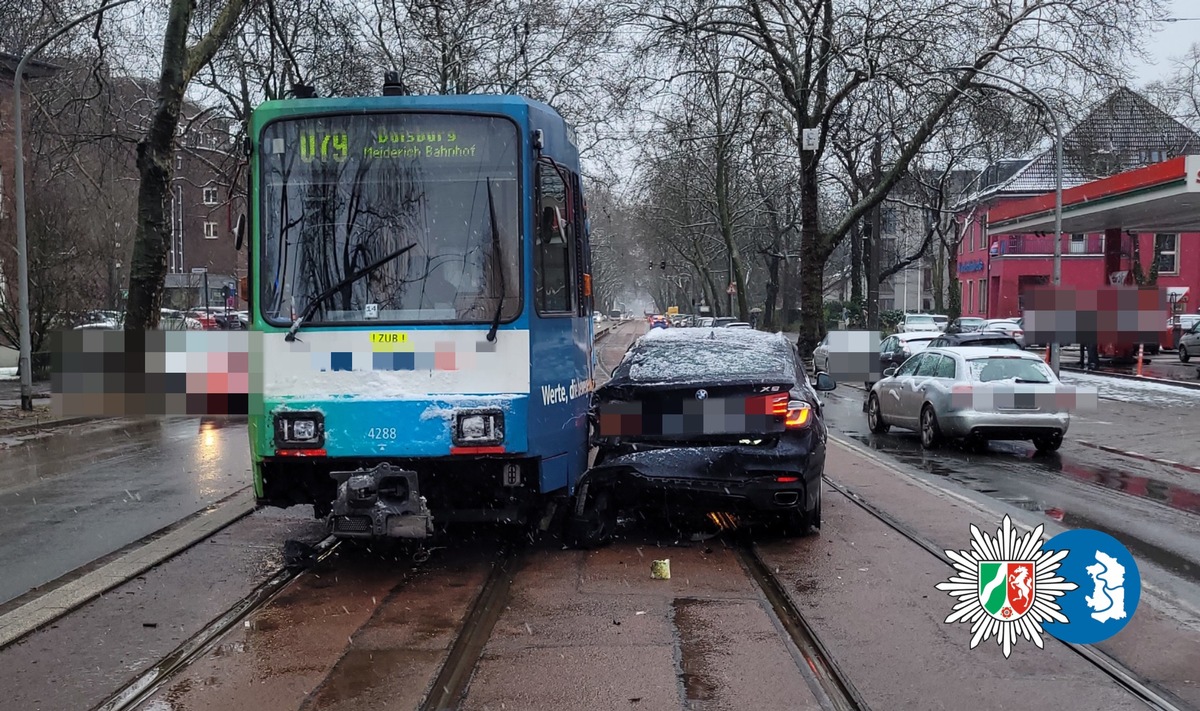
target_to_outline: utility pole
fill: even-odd
[[[882,247],[882,238],[881,231],[882,225],[881,202],[872,208],[870,218],[868,256],[867,328],[871,331],[880,331],[879,291],[880,255]],[[882,143],[880,138],[876,137],[872,151],[872,188],[879,184],[882,171]]]
[[[114,7],[128,3],[133,0],[111,0],[100,7],[75,18],[45,38],[22,56],[15,69],[13,83],[13,143],[15,151],[14,167],[18,270],[19,350],[19,362],[21,399],[20,408],[24,411],[32,411],[32,356],[28,272],[28,256],[24,168],[23,121],[21,113],[23,101],[22,83],[26,64],[39,52],[55,40],[81,23]]]

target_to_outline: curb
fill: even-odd
[[[1139,382],[1147,382],[1173,386],[1193,390],[1200,390],[1200,382],[1192,381],[1181,381],[1162,378],[1132,375],[1095,370],[1090,371],[1073,367],[1064,366],[1060,364],[1060,371],[1074,373],[1094,375],[1116,379]]]
[[[1076,440],[1077,444],[1109,453],[1173,468],[1186,472],[1200,474],[1200,466],[1195,466],[1142,454],[1118,449],[1114,447],[1103,445],[1081,440]]]
[[[0,436],[8,436],[25,434],[36,431],[49,430],[91,422],[96,422],[121,418],[85,416],[80,417],[44,420],[30,424],[0,428]]]
[[[198,517],[183,526],[131,551],[117,559],[39,597],[0,617],[0,650],[165,561],[175,556],[253,512],[256,508],[252,486],[240,493],[199,513]]]

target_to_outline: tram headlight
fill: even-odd
[[[504,442],[504,424],[503,413],[498,410],[475,410],[471,411],[460,411],[456,415],[453,438],[455,444],[461,446],[480,446],[498,444]]]
[[[275,443],[277,448],[318,448],[322,446],[324,437],[323,416],[317,412],[286,412],[275,415]]]

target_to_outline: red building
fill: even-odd
[[[952,263],[961,291],[962,315],[995,318],[1020,316],[1023,308],[1022,295],[1028,287],[1052,283],[1054,236],[1045,232],[987,237],[989,215],[999,207],[1055,190],[1056,165],[1053,149],[1030,160],[1001,161],[981,173],[971,195],[958,206],[960,239],[956,263]],[[1134,92],[1122,88],[1099,105],[1064,138],[1064,189],[1200,150],[1200,136]],[[1181,251],[1180,242],[1197,238],[1197,234],[1159,233],[1121,234],[1120,269],[1130,284],[1157,277],[1157,283],[1177,293],[1200,291],[1200,251]],[[1105,233],[1061,234],[1062,284],[1070,288],[1093,289],[1110,282],[1105,263]]]

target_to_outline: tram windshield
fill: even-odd
[[[264,317],[276,325],[290,325],[317,297],[351,275],[406,246],[414,245],[402,255],[355,280],[316,306],[309,323],[491,322],[500,306],[502,322],[517,317],[521,308],[518,134],[515,124],[502,118],[454,114],[388,113],[308,117],[272,122],[263,131],[261,145],[261,306]]]

